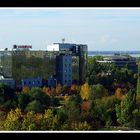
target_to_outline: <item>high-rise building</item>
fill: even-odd
[[[56,57],[56,71],[57,81],[62,85],[64,85],[71,86],[72,82],[72,58],[71,54],[66,53],[62,53]]]
[[[55,52],[60,52],[62,51],[67,52],[71,52],[72,60],[72,80],[80,84],[81,84],[85,81],[87,66],[87,45],[80,44],[66,43],[54,43],[54,44],[47,47],[47,50],[50,52],[57,51]]]

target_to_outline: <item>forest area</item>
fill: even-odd
[[[86,81],[82,85],[78,85],[74,84],[70,87],[58,84],[55,88],[50,88],[45,86],[40,88],[36,87],[30,89],[29,87],[24,87],[21,92],[17,92],[9,87],[5,85],[0,85],[0,130],[21,130],[19,131],[27,130],[31,131],[38,130],[42,130],[46,131],[51,130],[69,130],[76,131],[81,130],[85,131],[100,130],[140,130],[140,65],[138,62],[138,73],[134,73],[126,67],[120,69],[113,64],[103,64],[97,63],[96,59],[102,59],[101,55],[94,57],[89,57],[88,61],[88,65],[86,77]]]

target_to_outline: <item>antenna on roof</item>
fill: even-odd
[[[65,41],[65,38],[62,38],[62,43],[66,42]]]

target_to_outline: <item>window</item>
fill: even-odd
[[[38,84],[40,84],[40,81],[38,81]]]
[[[26,85],[26,81],[24,81],[24,85]]]
[[[29,81],[29,84],[31,84],[31,81]]]
[[[65,64],[65,67],[67,67],[67,64]]]

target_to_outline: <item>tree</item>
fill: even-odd
[[[115,92],[115,96],[119,99],[121,99],[121,98],[123,94],[123,92],[121,88],[117,88]]]
[[[91,88],[91,90],[89,98],[92,100],[96,99],[101,98],[108,95],[108,94],[107,90],[102,86],[104,85],[98,84],[94,85],[92,85]]]
[[[62,87],[59,83],[56,87],[56,94],[59,95],[62,93]]]
[[[118,100],[114,95],[110,96],[109,96],[97,99],[92,103],[92,107],[91,111],[93,123],[92,121],[91,123],[98,127],[110,126],[115,125],[116,125],[117,118],[116,117],[115,105],[120,102]]]
[[[137,85],[137,95],[139,95],[140,93],[140,61],[138,64],[138,72]]]
[[[134,90],[130,90],[126,96],[121,102],[121,103],[116,105],[116,110],[117,120],[119,124],[126,126],[130,126],[132,121],[133,117],[132,113],[133,111],[136,107],[136,94]]]
[[[47,130],[55,130],[59,129],[58,123],[58,119],[57,115],[55,115],[53,114],[53,110],[49,109],[46,111],[45,111],[44,115],[45,125]]]
[[[70,93],[72,94],[76,94],[79,93],[78,85],[74,84],[73,84],[70,89]]]
[[[28,94],[21,93],[19,94],[18,95],[18,107],[23,111],[25,109],[27,105],[30,101],[30,95]]]
[[[27,113],[23,120],[21,130],[30,130],[28,131],[35,130],[39,130],[39,128],[37,128],[35,118],[35,112],[31,111]]]
[[[25,111],[30,112],[28,111],[41,112],[43,111],[43,108],[40,102],[41,101],[35,100],[31,102],[27,105],[27,106],[25,110]]]
[[[21,130],[22,119],[22,115],[21,110],[17,108],[18,109],[12,110],[8,113],[8,114],[4,124],[4,128],[7,130]]]
[[[78,122],[71,123],[71,129],[74,130],[79,131],[80,130],[87,131],[85,130],[90,130],[91,128],[91,127],[85,120],[84,122],[80,122],[76,123]]]
[[[11,89],[8,85],[0,84],[0,103],[1,107],[2,107],[9,110],[11,109],[15,109],[17,105],[17,96],[12,88]]]
[[[25,93],[29,93],[30,92],[30,88],[28,86],[24,86],[22,89],[22,92]]]
[[[90,93],[91,89],[88,83],[85,83],[85,84],[81,86],[80,94],[82,99],[84,100],[88,100],[89,98]]]
[[[39,101],[41,105],[42,105],[44,109],[48,106],[50,105],[50,97],[46,94],[43,93],[41,89],[42,88],[33,87],[35,88],[32,88],[29,94],[31,99],[31,101],[35,101],[33,100]]]
[[[140,77],[138,77],[137,82],[137,95],[140,95]]]

